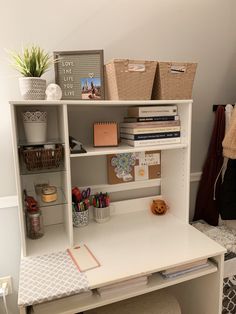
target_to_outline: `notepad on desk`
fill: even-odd
[[[78,245],[72,248],[68,249],[67,250],[67,251],[70,256],[72,260],[75,264],[79,271],[83,272],[88,270],[93,269],[100,266],[100,263],[88,247],[87,245],[83,244],[82,245]]]

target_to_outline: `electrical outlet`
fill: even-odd
[[[0,280],[0,287],[1,287],[3,283],[7,283],[8,290],[8,294],[12,294],[12,280],[11,276],[7,276],[5,277],[1,277]]]

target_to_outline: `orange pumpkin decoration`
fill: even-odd
[[[168,207],[164,201],[160,199],[156,199],[158,200],[153,200],[152,204],[151,205],[151,210],[153,214],[158,215],[164,215],[166,212],[168,208]]]

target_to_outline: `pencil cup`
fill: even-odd
[[[108,206],[109,207],[97,208],[99,207],[94,207],[94,219],[96,222],[101,223],[108,221],[110,218],[110,207]]]
[[[89,210],[87,209],[88,210],[77,212],[79,211],[73,211],[73,226],[76,227],[83,227],[87,225],[88,225],[89,221]]]

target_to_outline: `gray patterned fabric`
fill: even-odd
[[[68,296],[89,290],[88,280],[86,274],[80,272],[71,259],[67,251],[64,251],[35,257],[29,257],[22,259],[20,269],[19,293],[18,296],[18,304],[22,306],[26,306],[44,302]]]
[[[223,289],[223,299],[222,314],[235,314],[236,312],[236,276],[232,276],[230,277],[224,278]]]

